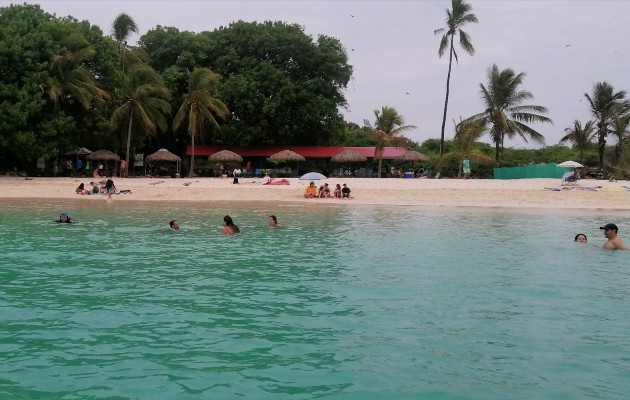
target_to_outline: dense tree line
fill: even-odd
[[[113,22],[111,37],[86,21],[56,17],[45,12],[38,5],[14,5],[0,9],[0,64],[3,70],[0,80],[0,152],[13,163],[23,164],[38,157],[53,158],[77,146],[84,146],[92,149],[105,148],[127,155],[167,147],[181,154],[195,138],[204,143],[220,143],[229,145],[327,145],[339,141],[345,127],[340,110],[347,104],[343,92],[352,75],[347,55],[338,39],[322,35],[313,40],[300,26],[281,22],[248,23],[240,21],[201,33],[181,32],[174,28],[157,27],[142,36],[136,48],[127,45],[126,38],[137,29],[132,18],[123,14]]]
[[[187,145],[206,144],[243,145],[333,145],[376,146],[374,158],[381,166],[383,146],[402,145],[426,152],[433,160],[433,166],[457,171],[465,154],[485,168],[547,161],[548,150],[516,152],[504,146],[506,140],[516,136],[544,144],[546,139],[530,124],[551,122],[546,107],[529,103],[534,94],[523,88],[525,74],[491,65],[481,89],[479,113],[459,120],[452,128],[453,140],[444,141],[452,59],[457,60],[454,37],[468,54],[475,54],[470,37],[460,28],[477,20],[470,5],[463,0],[452,0],[452,9],[447,10],[446,27],[435,32],[441,35],[439,57],[449,51],[449,67],[442,133],[435,149],[433,139],[418,146],[401,134],[414,127],[406,125],[394,107],[385,106],[374,111],[374,122],[364,120],[363,126],[344,121],[340,112],[347,104],[343,93],[353,73],[341,41],[323,34],[313,39],[298,25],[281,22],[251,23],[240,21],[198,33],[158,26],[142,35],[136,47],[126,44],[130,33],[139,31],[132,18],[122,13],[114,22],[109,36],[87,21],[51,16],[36,5],[12,5],[0,9],[0,149],[0,163],[31,167],[35,158],[53,159],[76,147],[107,148],[128,158],[135,153],[147,153],[165,147],[183,156]],[[630,156],[623,150],[628,141],[630,107],[624,91],[617,91],[608,82],[598,82],[585,96],[594,120],[573,122],[560,142],[574,147],[550,146],[551,152],[558,155],[566,149],[583,163],[598,164],[618,175],[630,175]],[[494,153],[482,141],[485,134],[490,138]],[[598,156],[592,160],[593,146]],[[532,157],[522,161],[522,153]],[[194,156],[188,169],[193,170]],[[613,147],[606,140],[612,137]]]

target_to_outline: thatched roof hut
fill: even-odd
[[[231,151],[227,150],[223,150],[208,156],[208,160],[212,162],[242,162],[243,160],[241,156]]]
[[[337,154],[331,158],[331,162],[347,163],[356,162],[363,162],[367,160],[367,157],[355,151],[351,150],[346,150]]]
[[[305,158],[301,155],[293,151],[289,150],[282,150],[282,151],[272,154],[268,159],[271,161],[283,161],[287,162],[292,161],[305,161]]]
[[[88,160],[95,161],[119,161],[120,157],[111,151],[102,149],[103,150],[98,150],[91,153],[86,156],[87,161]]]
[[[163,148],[151,154],[145,158],[145,162],[153,164],[156,163],[179,162],[181,162],[181,158],[178,156],[172,153],[166,149]]]

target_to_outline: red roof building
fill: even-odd
[[[346,150],[352,150],[368,158],[374,158],[375,147],[356,147],[334,146],[279,146],[257,147],[240,147],[218,146],[195,146],[195,157],[200,156],[209,156],[221,150],[229,150],[239,155],[244,158],[266,157],[283,150],[291,150],[307,158],[330,158]],[[399,147],[385,147],[383,153],[383,159],[393,159],[405,153],[407,149]],[[189,145],[186,151],[186,156],[192,156],[191,146]]]

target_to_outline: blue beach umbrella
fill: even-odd
[[[320,173],[314,172],[310,172],[303,175],[298,179],[303,180],[318,180],[327,179],[327,177]]]

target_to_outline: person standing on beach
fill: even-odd
[[[120,167],[119,176],[123,178],[127,178],[128,176],[128,164],[126,160],[121,160],[120,163]]]
[[[464,179],[468,179],[470,176],[471,171],[470,168],[470,161],[467,155],[462,162],[463,172],[463,177]]]
[[[604,249],[615,250],[628,250],[628,249],[623,242],[617,235],[618,231],[618,227],[613,223],[609,223],[604,226],[599,228],[604,231],[604,236],[608,239],[606,243],[602,246]]]

